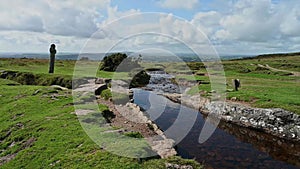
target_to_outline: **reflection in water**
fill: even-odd
[[[161,129],[166,130],[171,126],[178,116],[180,107],[182,112],[192,115],[197,114],[196,122],[186,137],[177,145],[179,154],[183,156],[191,156],[201,163],[204,163],[206,167],[215,168],[268,168],[272,169],[287,168],[296,168],[300,167],[300,142],[290,142],[261,132],[240,127],[232,124],[224,123],[220,123],[213,135],[205,143],[201,144],[198,143],[199,135],[204,123],[204,119],[200,113],[194,110],[166,100],[166,106],[164,110],[157,119],[153,119]],[[149,102],[149,94],[150,92],[142,90],[135,90],[134,95],[134,99],[137,104],[147,111],[151,104]],[[150,97],[157,97],[157,99],[166,99],[161,96],[155,95]],[[183,127],[187,124],[179,124]],[[152,105],[152,110],[156,107]],[[172,138],[172,134],[167,136]]]
[[[263,152],[267,153],[276,160],[285,161],[296,166],[300,167],[300,144],[296,142],[289,141],[260,132],[246,128],[243,128],[232,124],[221,122],[218,127],[229,133],[234,136],[238,139],[243,142],[246,142],[251,144],[257,149]]]

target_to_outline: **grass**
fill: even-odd
[[[77,77],[100,77],[105,78],[124,79],[129,79],[128,73],[124,72],[116,72],[118,73],[112,72],[100,71],[99,67],[101,63],[97,61],[84,61],[62,60],[56,60],[55,64],[55,68],[53,76],[59,76],[72,77],[74,74]],[[32,59],[28,58],[24,59],[10,58],[0,58],[0,70],[14,71],[25,72],[29,72],[35,74],[45,74],[49,75],[48,73],[49,61],[46,59]]]
[[[24,59],[15,59],[11,58],[7,59],[5,58],[1,58],[0,61],[0,70],[10,70],[24,72],[33,72],[38,74],[41,73],[47,73],[48,71],[49,61],[45,59],[28,59],[30,58]],[[57,60],[55,63],[55,72],[60,72],[54,74],[65,75],[71,75],[73,74],[73,70],[75,63],[75,61],[67,61]]]
[[[129,132],[124,134],[127,135],[125,136],[136,138],[143,138],[143,136],[138,132]]]
[[[227,88],[227,99],[233,98],[238,101],[248,102],[250,104],[255,107],[270,108],[281,108],[300,114],[300,99],[299,95],[300,91],[300,76],[288,76],[287,72],[274,71],[258,67],[258,64],[264,65],[268,64],[268,65],[277,69],[280,69],[300,72],[300,56],[290,56],[282,57],[273,57],[254,59],[235,60],[229,61],[223,61],[222,65],[223,64],[225,72]],[[188,94],[194,95],[200,91],[206,91],[207,94],[211,89],[209,84],[204,84],[192,87]],[[241,88],[237,91],[233,91],[232,80],[236,78],[241,80]]]
[[[227,92],[227,99],[235,98],[238,101],[242,101],[250,103],[253,106],[267,108],[276,107],[286,109],[300,114],[300,101],[299,97],[300,89],[300,77],[288,76],[286,72],[281,72],[264,69],[258,67],[258,64],[263,65],[267,64],[272,67],[279,69],[300,72],[300,56],[296,55],[283,55],[285,56],[267,57],[260,57],[252,59],[235,60],[222,62],[225,72],[227,87],[228,91],[232,91],[232,79],[237,78],[241,80],[241,87],[239,91],[235,92]],[[56,61],[55,73],[52,75],[47,74],[48,64],[48,60],[36,59],[0,59],[0,70],[10,70],[24,72],[28,71],[43,78],[40,79],[47,79],[45,85],[47,85],[52,82],[58,77],[63,77],[70,80],[74,72],[74,67],[76,64],[75,74],[81,74],[81,76],[90,75],[94,73],[98,77],[120,79],[129,79],[128,73],[124,72],[112,72],[98,71],[99,63],[94,61],[83,61],[79,62],[71,61]],[[203,74],[207,73],[203,63],[169,63],[163,62],[161,63],[142,63],[147,68],[155,67],[158,68],[163,68],[168,72],[176,73],[176,79],[199,80],[206,82],[210,81],[209,76],[202,76],[187,74],[191,72]],[[188,93],[192,95],[199,92],[204,93],[209,93],[211,90],[211,84],[201,84],[201,85],[193,87]]]
[[[61,91],[48,86],[56,83],[69,87],[68,85],[63,85],[65,81],[70,81],[74,72],[74,66],[76,66],[75,72],[80,74],[80,77],[90,76],[91,72],[97,70],[98,62],[88,61],[76,63],[73,61],[56,61],[55,74],[48,74],[48,61],[36,59],[0,59],[0,70],[17,71],[16,76],[8,77],[12,80],[6,79],[0,79],[0,100],[1,104],[0,109],[1,115],[0,119],[1,123],[0,132],[0,158],[12,156],[16,156],[13,159],[7,162],[0,160],[0,168],[107,168],[111,169],[116,168],[154,168],[165,168],[165,163],[169,161],[174,161],[174,158],[168,159],[151,159],[140,162],[135,158],[122,157],[114,154],[122,154],[135,157],[141,155],[149,153],[150,146],[144,141],[135,138],[140,138],[140,133],[133,132],[125,133],[125,135],[117,135],[113,132],[106,133],[102,131],[118,130],[113,127],[101,126],[107,122],[103,117],[107,116],[109,111],[107,106],[103,105],[88,104],[80,104],[81,100],[85,101],[94,95],[87,95],[77,99],[76,109],[88,109],[95,112],[84,116],[77,117],[74,113],[73,101],[71,91]],[[96,76],[106,78],[127,79],[129,74],[121,72],[117,73],[100,71],[96,71]],[[176,164],[181,163],[190,163],[196,168],[202,168],[197,162],[193,161],[176,158]],[[25,80],[30,78],[30,83]],[[108,148],[110,152],[106,151]]]
[[[99,116],[98,107],[101,112],[107,111],[107,106],[75,105],[79,108],[95,110],[92,114],[79,118],[70,112],[74,112],[73,102],[70,91],[62,91],[49,87],[39,85],[51,85],[56,78],[71,79],[76,65],[75,72],[82,77],[95,74],[99,77],[107,78],[128,79],[128,73],[98,71],[99,62],[87,61],[76,63],[72,61],[57,61],[54,75],[48,75],[48,60],[30,59],[0,59],[0,70],[20,71],[20,78],[11,78],[15,81],[0,78],[0,115],[0,158],[10,155],[17,155],[12,160],[2,165],[1,168],[124,168],[165,168],[165,161],[182,164],[190,164],[200,169],[199,164],[192,160],[186,160],[176,157],[168,159],[159,159],[145,160],[141,163],[135,159],[118,156],[106,151],[100,147],[94,141],[100,138],[105,138],[104,143],[112,143],[105,146],[110,147],[119,146],[119,150],[126,151],[123,147],[128,144],[137,145],[137,149],[133,149],[125,153],[146,153],[140,149],[147,148],[148,145],[142,142],[135,142],[134,137],[139,137],[139,133],[128,133],[132,140],[125,139],[118,144],[113,144],[114,134],[108,133],[103,133],[94,138],[90,138],[83,129],[82,124],[92,133],[108,130],[117,130],[113,128],[98,127],[106,121]],[[299,83],[299,77],[286,75],[286,72],[277,72],[258,68],[258,64],[263,65],[267,64],[274,68],[300,72],[300,56],[285,56],[284,57],[247,59],[243,60],[223,61],[226,77],[227,89],[233,89],[231,79],[237,78],[241,80],[242,87],[237,91],[227,92],[227,99],[235,98],[239,101],[244,101],[254,106],[272,108],[277,107],[286,109],[300,114]],[[195,76],[187,74],[187,66],[181,63],[161,63],[153,66],[165,68],[169,72],[177,73],[177,79],[210,81],[207,76]],[[192,95],[202,91],[211,92],[210,84],[202,84],[199,86],[195,86],[188,92]],[[190,63],[189,66],[193,72],[206,73],[202,64]],[[24,79],[29,73],[35,77],[36,86],[24,85]],[[148,68],[154,65],[147,63]],[[89,99],[89,97],[78,99]]]
[[[0,165],[0,167],[5,169],[20,168],[106,168],[110,169],[127,168],[157,168],[164,168],[167,161],[174,161],[175,157],[170,159],[163,159],[145,160],[141,162],[134,158],[122,157],[111,153],[98,146],[86,133],[83,129],[79,121],[90,117],[86,116],[78,119],[74,113],[73,101],[71,95],[71,91],[65,91],[57,90],[51,87],[45,86],[20,85],[13,81],[5,79],[0,79],[0,100],[1,104],[0,109],[1,114],[0,119],[1,124],[0,129],[0,158],[6,157],[10,155],[16,156],[10,161]],[[201,166],[194,161],[184,160],[180,158],[176,158],[176,163],[190,163],[197,168]],[[112,137],[108,135],[101,135],[106,139],[112,143]],[[99,105],[100,111],[108,110],[105,105]],[[95,124],[82,123],[91,127],[95,127]],[[101,118],[97,118],[96,123],[102,123]],[[97,113],[93,113],[89,116],[98,117]],[[78,105],[83,109],[85,105]],[[148,146],[145,144],[140,144],[140,146]],[[114,146],[114,144],[110,144],[109,146]]]
[[[259,64],[263,65],[267,64],[274,68],[300,72],[300,56],[289,56],[285,57],[267,58],[253,59],[243,60],[227,61],[223,62],[225,69],[228,87],[229,89],[233,89],[231,79],[237,78],[241,80],[241,84],[242,86],[239,91],[232,92],[228,92],[227,95],[228,99],[236,96],[237,100],[249,102],[252,106],[267,108],[283,108],[290,111],[300,114],[300,99],[299,95],[300,91],[300,77],[294,76],[290,76],[286,75],[286,72],[278,72],[270,70],[262,69],[257,66]],[[284,63],[285,67],[281,67],[282,63]],[[287,68],[286,65],[291,65]]]
[[[300,114],[300,99],[299,95],[300,91],[300,76],[288,76],[291,74],[287,71],[294,72],[300,72],[300,55],[286,55],[262,56],[255,58],[248,59],[230,60],[221,61],[224,68],[226,81],[225,83],[227,90],[226,94],[228,99],[232,99],[243,102],[246,102],[255,107],[268,108],[281,108]],[[203,63],[190,62],[192,63],[160,63],[144,64],[149,68],[151,67],[164,68],[167,72],[176,73],[176,80],[183,79],[190,81],[199,80],[205,82],[210,82],[211,79],[207,76],[202,76],[208,74]],[[203,96],[209,96],[212,89],[210,84],[205,83],[192,87],[188,92],[188,94],[193,95],[200,92]],[[240,79],[241,83],[241,88],[237,91],[233,91],[232,79]],[[259,65],[269,65],[269,66],[284,71],[275,71],[259,67]],[[190,75],[193,71],[194,75]]]

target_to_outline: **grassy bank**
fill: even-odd
[[[191,164],[200,169],[199,164],[189,160],[183,160],[176,157],[164,160],[160,159],[152,160],[147,160],[139,163],[137,159],[121,157],[110,153],[101,148],[91,140],[82,128],[74,111],[72,96],[70,90],[64,91],[47,86],[20,85],[14,81],[4,79],[0,79],[0,100],[1,104],[0,109],[1,114],[0,119],[1,123],[0,132],[0,168],[5,168],[9,169],[16,168],[106,168],[110,169],[115,168],[165,168],[165,162],[173,162],[185,164]],[[101,110],[106,109],[103,105]]]

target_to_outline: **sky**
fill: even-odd
[[[291,52],[300,52],[300,0],[181,0],[77,0],[0,0],[0,52],[35,53],[48,53],[50,44],[55,43],[59,53],[70,52],[74,53],[83,52],[133,51],[161,51],[182,53],[196,50],[203,53],[210,53],[214,51],[221,55],[250,55],[266,53]]]

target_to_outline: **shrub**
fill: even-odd
[[[111,89],[106,89],[102,91],[100,95],[102,96],[100,97],[102,97],[106,100],[110,99],[111,97],[112,99],[112,94],[110,90]]]
[[[124,72],[132,70],[132,69],[141,67],[138,63],[141,59],[140,60],[141,55],[138,59],[130,58],[128,58],[126,54],[122,53],[116,53],[108,56],[105,56],[102,61],[102,65],[100,66],[100,70],[109,71],[122,71]]]
[[[146,86],[148,84],[151,77],[152,76],[148,75],[146,71],[143,70],[139,72],[132,78],[132,80],[130,84],[130,88],[141,87]]]

